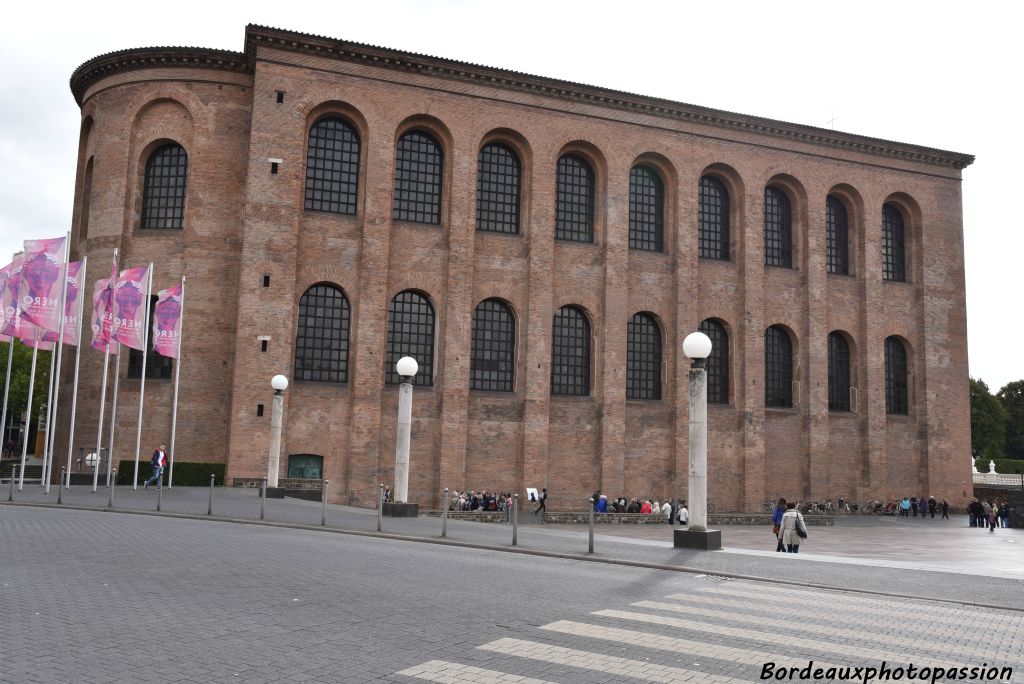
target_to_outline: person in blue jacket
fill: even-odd
[[[607,513],[607,496],[602,494],[599,498],[595,508],[596,512],[603,513]]]
[[[777,502],[772,514],[773,531],[777,538],[777,552],[785,552],[786,550],[783,544],[780,529],[782,518],[787,509],[787,501],[781,496]]]

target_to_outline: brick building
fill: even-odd
[[[662,497],[685,493],[687,477],[687,366],[680,340],[699,326],[717,343],[709,365],[709,497],[720,510],[751,509],[774,497],[863,499],[925,493],[959,502],[970,473],[961,175],[972,156],[715,110],[447,60],[249,25],[243,53],[191,48],[145,48],[98,56],[75,70],[70,85],[82,112],[72,249],[101,264],[119,247],[122,267],[154,260],[158,287],[188,276],[177,459],[227,461],[229,480],[266,473],[271,376],[289,376],[282,473],[329,478],[335,499],[367,506],[393,471],[397,391],[391,367],[407,352],[421,363],[415,392],[410,497],[434,504],[442,487],[513,490],[546,485],[556,505],[593,491]],[[167,439],[172,391],[168,364],[156,363],[146,389],[145,446]],[[122,364],[117,458],[132,458],[139,381],[137,364]],[[95,442],[97,401],[80,400],[76,441]],[[82,360],[82,388],[99,388],[102,357],[90,352]]]

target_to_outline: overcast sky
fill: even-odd
[[[0,252],[3,262],[27,238],[57,236],[70,229],[80,114],[67,85],[71,72],[82,62],[106,52],[142,46],[187,45],[243,51],[244,27],[249,22],[527,72],[727,110],[977,155],[977,161],[964,171],[964,210],[970,370],[994,389],[1024,376],[1021,269],[1024,238],[1015,203],[1021,190],[1017,163],[1024,155],[1021,131],[1020,82],[1024,53],[1018,33],[1022,11],[1013,3],[921,2],[724,2],[480,2],[284,1],[214,2],[20,2],[7,4],[0,29]]]

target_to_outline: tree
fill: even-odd
[[[11,374],[7,416],[8,424],[13,420],[16,424],[25,411],[27,400],[31,369],[32,348],[16,340],[13,349],[13,360]],[[49,376],[50,352],[39,351],[37,359],[33,397],[32,420],[34,421],[46,405]],[[6,375],[9,354],[8,343],[1,343],[0,348],[0,397],[2,397],[4,379]]]
[[[1007,413],[999,399],[992,395],[987,385],[983,380],[970,378],[971,448],[974,456],[985,460],[1005,458]]]
[[[1005,450],[1009,458],[1024,459],[1024,380],[1019,380],[1005,385],[996,395],[1007,415],[1006,426]]]

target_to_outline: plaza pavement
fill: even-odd
[[[723,526],[723,551],[710,553],[672,548],[670,525],[595,525],[595,553],[589,556],[586,525],[538,525],[539,520],[528,512],[521,512],[517,546],[512,547],[510,525],[449,520],[447,539],[440,538],[440,518],[383,519],[383,535],[437,543],[483,547],[491,550],[586,558],[600,562],[683,569],[707,574],[760,578],[786,582],[1024,610],[1024,530],[1009,529],[992,532],[969,528],[965,516],[957,515],[948,520],[838,515],[834,527],[811,527],[810,536],[798,555],[774,553],[774,538],[767,526]],[[322,504],[288,498],[265,500],[265,523],[317,528],[326,531],[376,535],[377,511],[328,504],[326,529],[321,527]],[[213,518],[258,524],[261,507],[257,489],[215,488]],[[176,487],[162,491],[161,514],[207,517],[208,488]],[[115,490],[114,512],[155,513],[157,492],[121,486]],[[65,508],[106,509],[109,492],[101,486],[96,493],[78,485],[62,493]],[[15,492],[15,505],[56,505],[57,488],[46,496],[39,487],[26,485],[22,492]],[[0,487],[0,502],[8,493]]]

